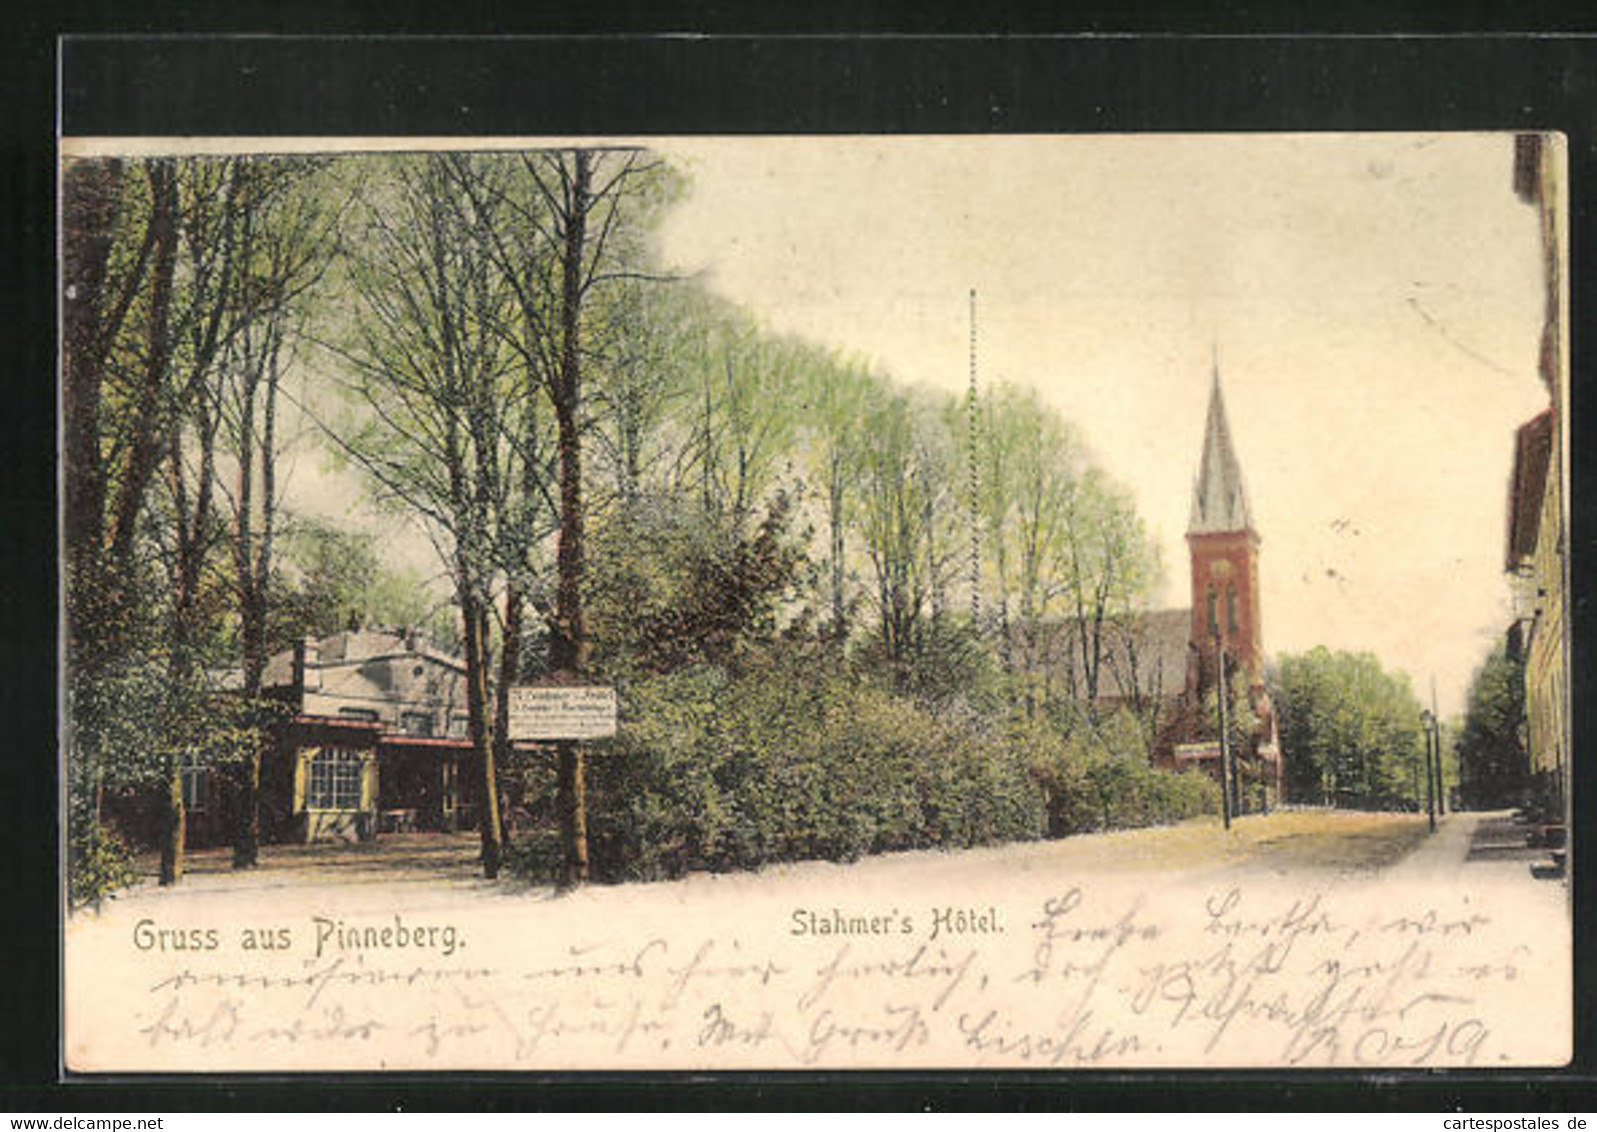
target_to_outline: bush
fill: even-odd
[[[837,663],[814,657],[785,655],[734,676],[715,666],[697,666],[635,682],[624,690],[621,735],[595,747],[588,762],[590,859],[596,876],[608,880],[669,878],[693,869],[729,870],[799,859],[854,860],[867,853],[939,846],[962,846],[1037,837],[1043,833],[1043,803],[1026,751],[977,718],[939,718],[911,699],[867,684]]]
[[[74,834],[71,842],[69,862],[69,899],[74,907],[89,905],[98,907],[101,901],[119,889],[134,883],[139,878],[131,853],[123,841],[101,825],[88,822],[74,828],[83,831]]]
[[[1134,720],[1122,713],[1095,727],[1084,722],[1074,730],[1068,742],[1049,747],[1038,765],[1049,794],[1049,830],[1054,836],[1164,824],[1219,811],[1220,787],[1207,775],[1195,770],[1172,772],[1153,767]]]
[[[505,850],[504,866],[512,875],[536,883],[556,884],[561,878],[564,861],[563,849],[558,831],[552,828],[534,830],[509,842]]]
[[[790,652],[737,674],[704,664],[636,681],[622,690],[623,723],[618,737],[593,746],[587,762],[589,854],[595,879],[614,881],[676,878],[691,870],[753,869],[772,862],[808,859],[851,861],[867,854],[923,848],[955,848],[1173,821],[1219,810],[1219,789],[1201,773],[1167,773],[1150,767],[1135,720],[1116,718],[1098,730],[1079,726],[1068,740],[1055,721],[1008,719],[967,710],[936,712],[918,699],[873,684],[835,659]],[[517,874],[544,882],[556,877],[560,856],[552,825],[512,845],[508,866]],[[553,792],[553,773],[527,783],[532,795]]]

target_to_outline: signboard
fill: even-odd
[[[540,686],[511,688],[509,703],[509,732],[511,740],[556,740],[601,738],[614,735],[617,728],[617,700],[614,688],[599,686]]]
[[[1199,760],[1203,759],[1218,758],[1220,754],[1220,747],[1217,741],[1185,744],[1177,744],[1174,751],[1175,758],[1179,761]]]

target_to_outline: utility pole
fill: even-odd
[[[1438,813],[1445,816],[1446,812],[1445,794],[1443,786],[1442,759],[1442,741],[1437,701],[1434,673],[1431,677],[1432,720],[1435,731],[1435,762],[1434,766],[1436,802]]]
[[[1433,772],[1433,740],[1436,735],[1434,714],[1429,709],[1422,709],[1421,716],[1425,731],[1426,790],[1429,831],[1434,834],[1436,828],[1436,801],[1435,778]]]
[[[970,532],[970,569],[972,632],[980,634],[980,591],[981,569],[980,532],[981,521],[979,485],[977,345],[976,291],[973,287],[969,293],[969,386],[967,400],[969,516]]]
[[[1231,828],[1232,808],[1231,777],[1228,726],[1228,703],[1225,643],[1220,618],[1217,615],[1214,630],[1218,674],[1217,691],[1217,707],[1219,734],[1223,824],[1226,831]]]
[[[1413,789],[1416,813],[1420,812],[1424,805],[1423,795],[1421,791],[1420,778],[1421,759],[1417,757],[1411,759],[1413,774]],[[1426,763],[1426,780],[1429,784],[1429,767],[1427,758]]]

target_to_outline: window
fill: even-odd
[[[1227,627],[1229,632],[1234,633],[1238,632],[1237,605],[1237,595],[1235,586],[1228,586],[1226,598],[1227,620]]]
[[[341,707],[338,714],[344,718],[368,722],[379,722],[379,713],[376,709],[353,707]]]
[[[431,736],[433,732],[433,718],[431,713],[425,712],[407,712],[402,713],[401,720],[401,729],[408,734],[418,736]]]
[[[181,757],[180,769],[183,807],[187,813],[196,814],[204,812],[210,769],[201,755],[195,752],[184,752]]]
[[[352,811],[360,809],[362,758],[359,751],[339,748],[329,748],[318,752],[311,761],[306,800],[307,809]]]
[[[1217,609],[1217,599],[1215,589],[1211,586],[1206,589],[1208,627],[1211,635],[1217,634],[1218,630]]]

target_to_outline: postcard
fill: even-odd
[[[1258,1068],[1393,1070],[1563,1066],[1572,1053],[1567,566],[1567,218],[1564,138],[1552,133],[439,139],[63,139],[60,172],[64,1050],[68,1073],[249,1071]]]

